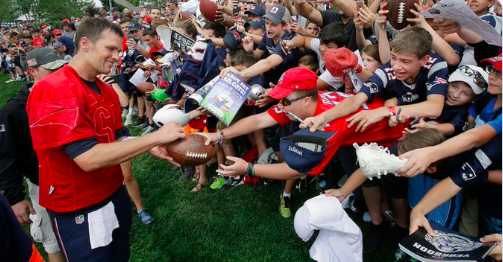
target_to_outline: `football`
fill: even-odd
[[[206,137],[196,134],[187,134],[184,139],[179,139],[167,145],[166,146],[167,153],[177,162],[185,166],[195,166],[203,164],[207,162],[213,158],[216,152],[214,145],[205,146]]]
[[[407,20],[407,18],[414,18],[414,14],[410,12],[410,9],[415,9],[414,4],[419,2],[416,0],[387,0],[387,5],[386,9],[389,10],[387,15],[387,19],[394,29],[400,30],[404,28],[410,24]]]
[[[181,107],[175,104],[170,104],[165,106],[156,112],[153,117],[153,120],[156,125],[160,127],[169,122],[174,121],[178,121],[179,125],[183,127],[184,126],[188,123],[190,119],[188,114],[184,113],[181,108]]]
[[[200,8],[199,6],[202,15],[203,15],[206,20],[213,22],[215,22],[216,18],[216,11],[218,11],[218,7],[216,3],[210,0],[201,0],[200,3]]]

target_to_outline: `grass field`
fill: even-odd
[[[309,249],[317,234],[306,244],[296,235],[293,226],[293,218],[285,219],[278,214],[279,196],[282,191],[281,181],[259,189],[246,185],[230,189],[212,190],[208,187],[196,193],[189,192],[195,183],[178,181],[179,171],[172,171],[172,165],[145,154],[134,160],[134,172],[140,186],[145,205],[156,221],[146,226],[140,224],[133,206],[133,225],[131,233],[131,261],[283,261],[287,262],[302,261],[312,261],[309,257]],[[8,77],[0,72],[0,109],[7,100],[21,88],[21,83],[4,84]],[[393,261],[394,250],[382,249],[375,252],[364,254],[364,261]],[[293,194],[293,211],[297,210],[304,201],[318,194],[311,188],[306,195],[302,195],[296,190]],[[355,222],[360,225],[364,234],[369,229],[359,216],[354,218]],[[215,165],[209,169],[209,174],[214,175]],[[138,134],[140,130],[131,130],[133,134]]]

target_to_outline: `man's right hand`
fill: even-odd
[[[12,206],[13,211],[17,218],[19,223],[22,225],[24,225],[32,223],[32,221],[29,217],[29,214],[35,214],[35,210],[33,208],[31,203],[26,200],[24,200]]]
[[[154,133],[157,137],[159,144],[167,144],[177,140],[178,139],[185,137],[185,134],[183,128],[179,125],[177,121],[173,121],[175,122],[169,122],[162,126],[159,130]]]
[[[301,123],[299,127],[303,129],[306,128],[310,128],[311,133],[312,132],[314,132],[317,130],[324,130],[324,129],[328,122],[323,113],[319,115],[315,116],[304,119],[304,123]]]

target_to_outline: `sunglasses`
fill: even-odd
[[[463,74],[466,76],[471,77],[473,77],[473,82],[479,87],[483,89],[486,89],[488,86],[488,84],[480,72],[474,70],[468,66],[464,65],[461,66],[457,69]]]
[[[502,78],[502,72],[497,69],[492,65],[487,65],[485,69],[488,74],[492,74],[490,73],[495,72],[497,77],[498,78]]]
[[[306,96],[302,96],[295,98],[291,99],[283,98],[279,100],[279,102],[282,106],[286,106],[285,107],[290,105],[294,102],[310,96],[311,95],[304,95]]]

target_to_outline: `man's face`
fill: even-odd
[[[286,106],[279,104],[279,106],[285,113],[289,112],[292,113],[302,119],[309,117],[306,112],[306,106],[309,104],[308,99],[310,102],[311,98],[305,97],[300,99],[299,99],[299,96],[296,92],[292,92],[286,97],[284,98],[293,102],[290,105]],[[293,121],[297,121],[289,115],[287,114],[288,118]],[[300,100],[294,101],[291,100],[296,100],[294,99],[298,99]]]
[[[56,71],[58,70],[52,70],[46,69],[41,66],[39,66],[35,68],[30,68],[28,69],[28,73],[32,75],[35,83],[36,83],[40,81],[44,78]]]
[[[250,26],[249,31],[248,29],[248,33],[259,36],[263,36],[264,32],[265,31],[261,28],[254,28]]]
[[[151,37],[153,36],[148,35],[144,35],[146,36],[143,36],[143,40],[151,47],[155,47],[158,46],[158,41],[159,43],[157,36]]]
[[[417,55],[413,54],[403,54],[397,53],[392,50],[391,53],[391,65],[394,70],[396,78],[399,80],[404,81],[408,83],[414,83],[417,76],[422,66],[424,66],[428,60],[429,56],[428,55],[421,59],[418,59]]]
[[[70,27],[66,24],[64,25],[63,25],[62,29],[66,32],[70,32],[71,31]]]
[[[171,3],[167,3],[167,9],[169,9],[173,14],[173,11],[176,11],[176,6],[177,8],[176,4]]]
[[[130,22],[128,22],[120,24],[121,29],[124,34],[127,35],[129,34],[129,30],[128,29]]]
[[[157,9],[152,9],[150,15],[152,19],[159,18],[161,17],[161,10]]]
[[[142,34],[142,30],[133,30],[135,31],[130,31],[130,32],[135,40],[137,40],[141,39]]]
[[[99,39],[93,43],[89,40],[86,56],[89,65],[95,70],[97,74],[109,74],[115,63],[117,63],[119,59],[119,52],[122,48],[122,38],[111,31],[107,30],[102,32]]]
[[[493,5],[493,1],[491,0],[468,0],[468,6],[475,14],[479,15],[479,16],[484,14],[487,13],[489,7]]]
[[[320,52],[322,62],[323,61],[325,60],[324,55],[327,51],[334,50],[340,47],[334,42],[330,42],[325,44],[325,43],[320,42],[319,50]]]
[[[496,69],[495,69],[489,73],[489,79],[488,92],[494,95],[497,95],[502,94],[502,81],[501,72]],[[500,76],[497,75],[497,73],[498,71]]]
[[[312,23],[309,23],[306,28],[306,30],[312,34],[317,36],[319,33],[319,28],[316,24]]]
[[[446,100],[446,104],[450,106],[456,106],[463,105],[471,101],[475,98],[475,95],[473,91],[469,85],[463,82],[459,81],[454,81],[456,82],[450,82],[448,86],[448,90]]]
[[[268,19],[266,19],[266,29],[267,37],[271,38],[280,37],[283,31],[285,30],[283,26],[282,27],[282,23],[274,24]]]

